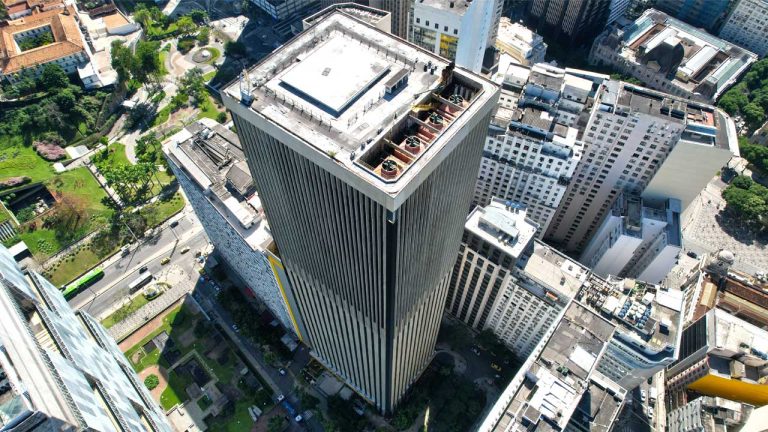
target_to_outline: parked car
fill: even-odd
[[[179,224],[178,220],[175,220],[173,221],[168,225],[172,228],[174,228],[178,226]]]
[[[686,255],[697,260],[698,256],[695,252],[691,251],[688,251]]]
[[[284,400],[285,398],[286,397],[282,394],[279,394],[277,397],[277,401],[280,402]]]
[[[280,368],[279,371],[280,375],[285,376],[286,374],[286,370],[282,368]]]
[[[501,372],[502,368],[498,365],[495,363],[491,363],[491,367],[495,370]]]
[[[190,251],[190,247],[185,247],[180,250],[181,255],[182,254],[184,254]]]
[[[139,273],[142,274],[140,273],[145,273],[148,269],[148,267],[147,266],[143,266],[139,268]]]
[[[645,402],[647,397],[647,393],[646,390],[641,390],[641,401],[644,402]]]
[[[170,257],[164,257],[160,262],[161,265],[165,265],[169,263],[170,261]]]
[[[231,327],[233,331],[238,332],[239,332],[239,328],[236,324],[232,324],[232,326]]]

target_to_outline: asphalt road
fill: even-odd
[[[194,272],[194,251],[203,247],[209,242],[199,223],[192,213],[186,213],[179,221],[178,227],[170,228],[168,223],[164,224],[157,235],[141,244],[131,251],[129,255],[120,258],[104,267],[104,276],[96,283],[69,301],[70,305],[74,308],[84,310],[95,317],[99,316],[128,295],[128,285],[139,276],[138,270],[143,266],[147,266],[149,271],[153,273],[158,272],[163,266],[159,262],[165,257],[171,257],[171,264],[176,264],[187,272]],[[180,255],[180,250],[186,246],[190,247],[191,253]]]

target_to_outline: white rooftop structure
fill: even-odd
[[[469,230],[511,256],[518,258],[534,238],[538,225],[528,219],[524,206],[498,199],[494,199],[487,207],[476,207],[467,219],[465,229]]]

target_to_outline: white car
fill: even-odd
[[[653,419],[654,415],[654,411],[653,406],[648,406],[647,412],[648,416],[648,418]]]
[[[239,332],[239,327],[235,324],[232,325],[232,330],[236,332]]]
[[[295,415],[297,416],[293,419],[298,423],[301,422],[303,420],[303,416],[300,414],[299,415]]]
[[[279,394],[277,397],[277,401],[280,402],[284,400],[285,398],[286,397],[282,394]]]
[[[644,402],[646,401],[647,394],[645,390],[641,390],[641,401]]]

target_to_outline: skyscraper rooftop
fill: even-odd
[[[271,130],[277,128],[276,134],[296,135],[305,145],[293,149],[313,160],[326,159],[351,174],[365,180],[365,184],[394,197],[419,173],[429,174],[448,153],[442,151],[451,137],[467,134],[462,128],[470,117],[487,103],[495,103],[495,84],[457,69],[441,58],[342,13],[334,12],[281,48],[246,73],[244,78],[224,90],[225,95],[241,101],[243,112],[238,113]]]

